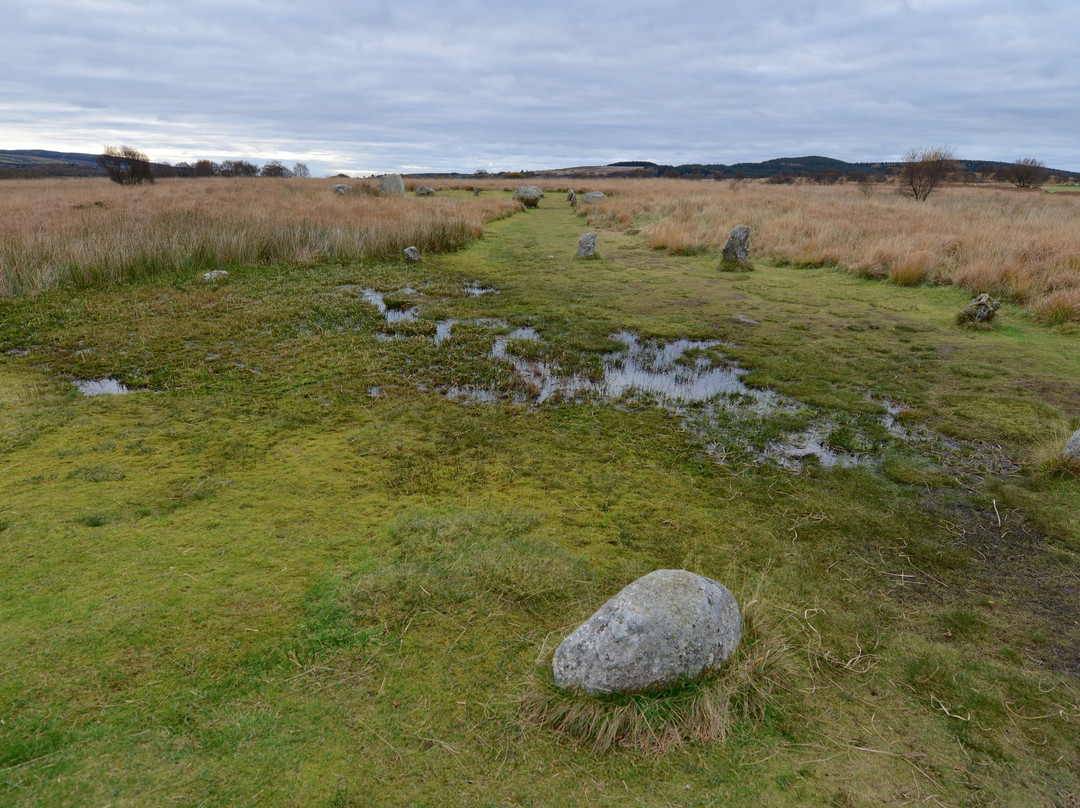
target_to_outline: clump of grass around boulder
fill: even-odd
[[[753,600],[743,609],[744,631],[742,642],[719,671],[700,681],[682,684],[657,692],[591,696],[578,689],[566,690],[555,685],[549,656],[536,669],[520,702],[520,717],[525,724],[550,730],[578,741],[599,754],[620,748],[655,756],[686,744],[725,740],[740,723],[764,719],[771,711],[779,712],[782,696],[791,689],[792,671],[786,642],[762,612],[760,601]]]

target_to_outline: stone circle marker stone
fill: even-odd
[[[982,293],[971,300],[965,308],[958,314],[957,319],[959,323],[980,323],[992,321],[1001,304],[986,293]]]
[[[751,230],[749,225],[740,225],[733,228],[722,251],[722,261],[747,261],[749,257]]]
[[[595,257],[596,247],[596,232],[590,232],[582,235],[579,239],[577,249],[577,258],[591,258]]]
[[[228,277],[228,272],[224,270],[213,270],[202,275],[201,277],[204,282],[213,282],[224,279]]]
[[[567,201],[573,201],[576,195],[574,190],[572,188],[568,190],[567,197]]]
[[[332,190],[336,193],[340,195],[344,195],[352,191],[352,186],[343,183],[339,183],[332,186]]]
[[[579,688],[592,695],[645,691],[697,678],[718,669],[731,655],[742,636],[741,614],[734,595],[719,582],[684,570],[657,570],[627,585],[561,643],[553,659],[554,682],[561,688]]]
[[[530,185],[526,185],[518,188],[512,193],[512,198],[520,201],[527,207],[536,207],[539,201],[544,195],[543,190],[536,186]]]
[[[404,195],[405,191],[404,181],[400,174],[385,174],[380,179],[380,193],[384,195]]]
[[[415,246],[411,246],[404,249],[403,253],[407,261],[411,263],[419,262],[421,260],[421,256],[418,250]]]
[[[606,201],[607,197],[605,193],[601,191],[592,191],[581,195],[580,200],[585,203],[592,203]]]
[[[1060,455],[1068,466],[1080,468],[1080,429],[1078,429],[1070,438],[1066,443],[1060,454]]]
[[[417,196],[431,196],[435,195],[435,189],[429,186],[421,186],[416,189],[415,194]]]

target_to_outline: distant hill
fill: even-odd
[[[0,179],[58,177],[103,177],[107,174],[97,163],[97,155],[93,154],[59,152],[44,150],[0,150]],[[158,163],[150,163],[157,174],[171,172],[171,167]]]
[[[849,162],[822,156],[776,158],[759,162],[743,162],[731,164],[684,164],[676,166],[641,160],[621,161],[606,165],[569,167],[490,176],[541,177],[577,177],[664,176],[694,179],[751,179],[780,180],[804,178],[820,182],[832,182],[852,174],[882,175],[894,172],[901,164],[897,162]],[[97,155],[39,150],[0,150],[0,179],[50,177],[102,177],[106,174],[96,161]],[[1011,163],[983,160],[958,160],[962,173],[986,176]],[[468,178],[476,175],[455,172],[411,174],[407,176],[418,177]],[[167,164],[151,163],[158,176],[175,176],[175,170]],[[1050,168],[1048,172],[1060,178],[1079,178],[1080,173]]]
[[[886,174],[898,168],[902,163],[885,161],[853,163],[822,156],[805,156],[778,158],[757,162],[744,162],[727,165],[723,164],[686,164],[675,166],[658,164],[647,161],[627,161],[614,163],[609,165],[633,171],[653,173],[660,176],[769,179],[782,176],[807,177],[864,173],[874,175]],[[961,172],[982,174],[991,173],[1012,163],[997,161],[959,159]],[[1049,169],[1052,174],[1069,175],[1073,172]]]
[[[0,178],[71,177],[105,176],[105,172],[96,162],[96,155],[58,152],[42,150],[0,150]]]

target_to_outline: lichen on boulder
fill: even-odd
[[[561,688],[578,688],[592,695],[647,691],[696,679],[719,668],[729,657],[742,637],[742,619],[736,599],[726,587],[712,579],[683,570],[657,570],[627,585],[561,643],[553,659],[554,682]]]
[[[957,323],[962,324],[990,323],[1002,304],[983,292],[971,300],[968,304],[957,316]]]

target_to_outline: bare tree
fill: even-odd
[[[1018,188],[1034,187],[1045,183],[1049,175],[1044,163],[1034,158],[1022,158],[1017,160],[1010,166],[1004,169],[1004,178]]]
[[[102,154],[96,158],[99,165],[104,169],[111,180],[120,184],[130,184],[153,183],[155,178],[148,157],[143,153],[133,147],[123,145],[119,147],[105,146]]]
[[[931,148],[927,147],[912,148],[907,152],[902,160],[898,176],[901,192],[918,200],[923,201],[956,170],[957,166],[953,151],[949,146]]]
[[[299,178],[306,178],[310,177],[310,171],[307,165],[301,161],[294,164],[292,171],[293,176]]]
[[[272,160],[263,165],[260,174],[263,177],[277,177],[281,178],[293,176],[293,173],[278,160]]]
[[[219,172],[220,176],[229,178],[240,177],[255,177],[259,175],[260,171],[259,167],[248,161],[244,160],[224,160],[220,165]]]

